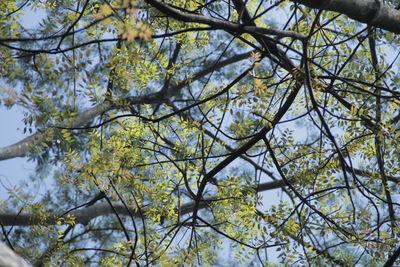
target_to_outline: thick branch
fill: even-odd
[[[38,145],[44,141],[47,129],[45,129],[34,134],[12,145],[6,147],[0,148],[0,160],[4,160],[16,157],[22,157],[26,155],[32,148]],[[107,102],[98,105],[90,109],[75,117],[73,122],[68,124],[66,122],[58,126],[60,127],[79,127],[83,125],[92,119],[109,110],[112,108],[112,104]]]
[[[18,255],[7,246],[4,243],[0,242],[0,266],[17,267],[27,267],[29,266],[25,261],[23,258]]]
[[[49,129],[44,129],[12,145],[0,148],[0,160],[4,160],[12,158],[25,156],[34,147],[40,144],[44,141],[46,133]],[[109,102],[104,102],[76,116],[72,122],[56,125],[55,128],[75,128],[80,127],[87,123],[98,116],[118,107]],[[168,97],[170,97],[189,84],[188,79],[178,84],[167,89],[166,92],[159,91],[159,92],[143,96],[133,97],[127,97],[124,102],[128,101],[130,105],[139,104],[149,104],[160,103],[164,101],[161,95],[166,93]],[[223,60],[196,73],[190,81],[192,82],[212,72],[222,68],[230,64],[240,61],[249,57],[250,52],[235,55],[227,59]]]
[[[75,217],[75,222],[79,224],[86,224],[91,220],[100,216],[108,215],[114,213],[114,208],[118,213],[119,215],[140,217],[141,216],[139,212],[132,209],[128,211],[122,202],[112,201],[113,208],[106,202],[95,204],[91,206],[86,206],[85,208],[67,213]],[[58,219],[57,214],[50,214],[46,219],[35,214],[29,214],[25,213],[21,214],[9,213],[0,213],[0,223],[4,226],[28,226],[40,224],[51,225],[55,225]],[[281,180],[260,184],[255,187],[256,192],[261,192],[274,189],[277,189],[285,186],[285,183]],[[187,214],[192,212],[196,203],[194,201],[189,203],[183,204],[180,208],[180,214],[182,215]],[[199,209],[206,208],[210,202],[219,200],[215,197],[209,197],[200,202]]]
[[[346,15],[351,18],[363,23],[395,33],[400,33],[400,11],[382,4],[382,1],[368,0],[292,0],[292,1],[315,9],[334,11]]]

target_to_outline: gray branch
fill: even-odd
[[[0,160],[4,160],[13,158],[26,156],[34,147],[39,145],[44,141],[49,128],[37,132],[34,134],[14,144],[0,148]],[[55,126],[54,128],[76,128],[81,127],[100,115],[111,110],[118,108],[118,107],[110,102],[104,102],[76,116],[72,122],[64,123]],[[139,104],[150,104],[161,103],[166,100],[163,98],[172,96],[177,93],[183,88],[189,84],[189,80],[185,80],[174,86],[167,88],[166,92],[162,91],[143,96],[136,96],[128,97],[121,102],[127,102],[132,105]],[[228,65],[245,59],[250,56],[250,52],[235,55],[210,66],[207,66],[202,70],[195,74],[190,81],[192,82],[212,72],[222,68]]]
[[[123,203],[116,201],[112,201],[112,207],[106,202],[99,203],[77,210],[67,213],[75,218],[75,223],[85,225],[90,221],[95,218],[102,216],[113,214],[115,209],[119,215],[126,216],[132,215],[137,218],[141,216],[139,212],[132,209],[127,210]],[[4,226],[28,226],[40,224],[49,225],[55,225],[60,218],[57,214],[50,214],[45,218],[36,214],[26,213],[17,214],[15,213],[0,213],[0,223]],[[255,188],[256,192],[260,192],[280,188],[286,185],[283,180],[264,183],[259,185]],[[181,205],[178,212],[182,215],[188,214],[193,211],[195,205],[195,201]],[[200,209],[206,208],[210,202],[217,201],[219,200],[215,197],[210,197],[203,200],[200,204]]]
[[[0,160],[4,160],[16,157],[22,157],[26,155],[33,147],[37,146],[44,141],[47,130],[42,130],[44,131],[39,131],[32,135],[12,145],[0,148]],[[79,127],[83,125],[92,119],[107,111],[111,109],[112,107],[111,103],[102,103],[86,111],[81,114],[77,115],[72,123],[64,123],[57,126],[61,127]]]
[[[351,18],[360,22],[395,33],[400,33],[400,11],[385,5],[381,1],[371,0],[292,0],[292,1],[306,6],[312,8],[337,12],[346,15]]]
[[[28,267],[29,265],[18,255],[2,242],[0,242],[0,267]]]

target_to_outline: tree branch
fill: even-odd
[[[382,1],[368,0],[296,0],[292,0],[293,2],[301,4],[311,8],[317,8],[315,9],[334,11],[346,15],[351,18],[360,22],[395,33],[400,33],[400,11],[382,4]]]
[[[99,203],[90,206],[86,206],[82,209],[73,211],[67,214],[75,216],[75,223],[85,225],[91,220],[100,216],[108,215],[114,213],[114,209],[119,215],[128,216],[132,216],[140,218],[141,216],[140,212],[133,209],[127,210],[125,205],[118,201],[111,201],[113,208],[107,202]],[[59,216],[55,214],[49,214],[47,218],[40,217],[36,214],[26,213],[16,214],[18,213],[0,213],[0,223],[4,226],[28,226],[40,224],[51,225],[55,225],[59,218]],[[253,187],[256,192],[261,192],[280,188],[285,186],[285,183],[281,180],[263,183]],[[183,204],[180,208],[180,214],[182,215],[187,214],[192,212],[197,202],[194,201],[189,203]],[[202,200],[198,208],[201,209],[206,208],[210,202],[217,201],[219,199],[215,197],[209,197]]]
[[[297,32],[273,29],[269,28],[264,28],[251,25],[252,26],[243,25],[236,23],[231,22],[217,19],[201,15],[186,13],[180,11],[162,2],[155,0],[146,0],[146,2],[157,9],[161,12],[180,21],[206,24],[216,28],[225,30],[230,31],[242,33],[247,32],[255,34],[262,34],[275,35],[281,37],[288,37],[296,39],[305,39],[306,36]]]
[[[18,255],[7,246],[4,243],[0,242],[0,266],[7,266],[11,267],[15,266],[22,267],[28,267],[29,265]]]
[[[46,128],[12,145],[0,148],[0,160],[4,160],[13,158],[26,156],[32,148],[39,145],[44,141],[46,133],[49,128]],[[119,108],[110,102],[104,102],[76,116],[72,122],[64,123],[54,126],[54,128],[77,128],[82,126],[98,116],[104,113],[117,108]],[[135,96],[127,97],[123,102],[129,102],[130,105],[139,104],[153,104],[165,101],[160,94],[164,94],[168,97],[175,95],[180,90],[190,83],[186,80],[178,84],[169,88],[164,92],[161,91],[143,96]],[[251,52],[247,52],[241,54],[235,55],[229,58],[207,67],[195,74],[190,81],[192,82],[214,71],[222,68],[230,64],[240,61],[249,57]]]
[[[12,145],[0,148],[0,160],[4,160],[16,157],[22,157],[26,155],[33,147],[37,146],[44,141],[48,129],[44,129]],[[63,123],[58,126],[62,127],[78,127],[83,125],[92,119],[101,114],[112,109],[113,105],[109,102],[105,102],[94,107],[90,109],[75,117],[73,123]]]

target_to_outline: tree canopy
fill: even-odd
[[[22,156],[36,164],[35,177],[27,177],[23,187],[11,191],[0,203],[0,221],[2,241],[35,266],[225,266],[229,265],[252,266],[288,265],[303,266],[393,266],[400,254],[399,186],[400,178],[400,92],[399,87],[400,1],[343,0],[184,0],[2,0],[0,4],[0,104],[2,108],[18,107],[23,113],[25,139],[0,149],[0,161]],[[52,181],[45,193],[35,194],[35,184]],[[41,23],[29,23],[31,16],[41,16]]]

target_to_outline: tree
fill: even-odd
[[[400,21],[399,1],[354,0],[233,1],[84,0],[23,1],[7,0],[1,2],[0,46],[3,107],[18,106],[24,110],[25,131],[31,133],[24,140],[0,149],[0,160],[23,156],[37,163],[37,177],[51,176],[54,186],[35,202],[29,187],[11,194],[2,204],[0,216],[3,238],[9,246],[36,266],[100,265],[173,266],[222,264],[228,260],[217,255],[226,248],[234,254],[233,263],[267,265],[270,248],[279,250],[277,261],[283,264],[320,266],[393,265],[400,254],[398,215],[400,211],[397,194],[400,177],[400,109],[400,92],[396,86],[400,79],[398,68]],[[45,14],[41,23],[32,30],[24,26],[22,13],[28,10]],[[263,198],[272,188],[282,191],[282,198],[277,205],[270,204],[271,198]]]

